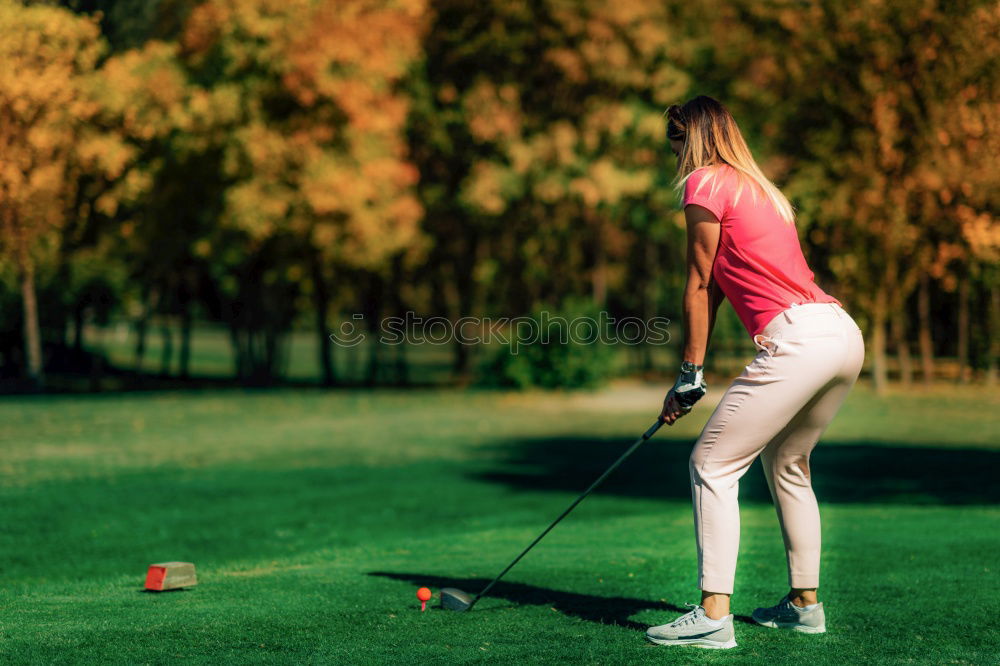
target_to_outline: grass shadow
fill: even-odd
[[[546,605],[567,616],[606,625],[623,627],[643,632],[650,626],[628,619],[642,611],[651,610],[678,613],[686,613],[689,609],[675,604],[627,597],[607,597],[563,591],[520,583],[501,581],[494,586],[486,599],[502,599],[520,605]],[[375,571],[367,575],[404,581],[413,585],[427,586],[438,590],[444,587],[455,587],[474,594],[485,587],[491,580],[474,578],[454,578],[415,573]],[[734,618],[738,622],[754,623],[750,617],[737,614]]]
[[[1000,504],[1000,451],[943,446],[939,448],[906,446],[903,442],[869,443],[826,441],[819,444],[811,456],[813,486],[820,503],[880,503],[918,505]],[[523,439],[506,442],[496,448],[496,458],[501,462],[492,470],[475,474],[474,478],[502,484],[518,489],[581,492],[621,454],[629,443],[619,439],[558,437]],[[661,436],[645,444],[595,492],[631,497],[679,499],[689,499],[688,458],[693,441],[689,439],[672,439]],[[770,502],[770,495],[758,460],[740,481],[740,500],[755,502]]]

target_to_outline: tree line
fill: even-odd
[[[941,356],[957,358],[960,379],[996,376],[998,317],[1000,98],[1000,3],[983,1],[817,2],[585,0],[70,0],[39,2],[0,1],[0,372],[42,387],[45,374],[80,362],[85,324],[125,317],[136,331],[135,362],[141,367],[152,323],[169,318],[180,325],[179,374],[188,375],[194,323],[208,320],[226,326],[240,382],[265,384],[282,376],[281,343],[295,326],[314,329],[323,383],[339,383],[329,332],[346,312],[364,313],[366,322],[411,311],[450,318],[520,314],[581,296],[619,316],[679,316],[685,243],[662,110],[696,94],[711,94],[731,108],[764,170],[794,202],[803,247],[821,285],[842,300],[865,328],[874,383],[885,388],[892,354],[902,382],[935,378]],[[474,348],[453,346],[454,375],[468,377]],[[375,344],[369,366],[373,381],[384,363]],[[742,334],[732,326],[718,333],[724,341]]]

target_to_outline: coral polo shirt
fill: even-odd
[[[752,181],[745,183],[737,201],[738,172],[727,164],[697,168],[685,183],[683,205],[696,204],[710,210],[721,223],[720,240],[712,271],[713,279],[732,304],[739,318],[751,336],[758,335],[776,315],[793,305],[816,302],[842,304],[817,286],[803,254],[795,226],[784,221],[759,187],[755,202],[751,189],[758,186]],[[714,170],[715,178],[705,179]]]

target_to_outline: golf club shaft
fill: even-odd
[[[544,537],[584,499],[612,473],[644,442],[654,435],[664,422],[658,420],[637,440],[595,481],[526,548],[491,582],[480,592],[473,599],[467,610],[471,610],[481,597],[485,596],[494,585],[512,568]]]

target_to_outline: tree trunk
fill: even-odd
[[[642,289],[642,304],[644,326],[648,326],[655,313],[656,287],[656,275],[657,271],[656,256],[657,245],[647,238],[643,243],[643,252],[644,274],[645,283]],[[653,363],[652,346],[644,339],[640,344],[640,370],[648,372],[653,370]]]
[[[239,326],[234,317],[229,323],[229,332],[234,360],[234,372],[237,380],[243,382],[246,376],[246,369],[247,365],[241,343]]]
[[[478,297],[477,291],[478,287],[475,278],[475,269],[486,246],[473,234],[468,240],[467,252],[455,286],[457,291],[456,298],[452,298],[452,309],[450,313],[450,319],[453,324],[463,317],[475,314]],[[460,383],[465,383],[469,381],[471,373],[471,354],[473,350],[471,346],[463,343],[456,337],[453,341],[454,356],[453,373]]]
[[[101,385],[103,376],[104,364],[103,344],[99,341],[98,348],[102,351],[92,354],[91,358],[89,383],[91,392],[99,392],[103,389]]]
[[[971,373],[969,365],[969,323],[970,319],[969,306],[969,277],[962,277],[959,284],[958,294],[957,341],[957,351],[959,370],[958,382],[963,383],[968,383]]]
[[[81,352],[83,348],[83,331],[85,307],[82,303],[78,303],[74,309],[74,333],[73,342],[72,342],[74,351]]]
[[[401,256],[395,256],[392,265],[393,270],[392,274],[391,289],[393,304],[396,316],[407,322],[407,309],[401,286],[407,280]],[[394,364],[395,368],[395,381],[398,386],[407,386],[409,382],[407,355],[408,338],[404,334],[404,340],[395,346]]]
[[[886,360],[886,338],[885,333],[887,314],[887,297],[885,285],[880,285],[876,293],[873,311],[872,349],[873,355],[873,381],[876,394],[884,395],[888,387]]]
[[[919,329],[918,337],[920,349],[923,380],[926,385],[932,384],[935,376],[933,345],[929,278],[924,272],[920,278],[920,283],[918,295],[918,307]]]
[[[263,362],[263,371],[261,379],[265,385],[270,385],[276,381],[281,373],[280,353],[280,334],[275,326],[267,325],[263,332],[264,353]]]
[[[322,269],[322,259],[319,251],[314,250],[312,254],[310,264],[312,274],[316,332],[317,336],[320,368],[322,373],[322,385],[329,387],[334,386],[336,382],[333,363],[332,346],[328,331],[329,297],[327,282]]]
[[[894,311],[891,317],[891,327],[894,344],[896,348],[900,372],[900,381],[904,388],[909,388],[912,383],[913,374],[909,343],[907,335],[907,320],[905,308],[901,307]]]
[[[607,301],[607,254],[604,237],[604,226],[603,217],[597,215],[595,221],[595,244],[594,265],[592,273],[592,297],[597,307],[604,307]]]
[[[146,347],[146,343],[149,320],[158,303],[158,290],[154,287],[147,285],[143,291],[142,299],[143,310],[136,324],[137,341],[135,351],[134,369],[136,377],[139,381],[143,375],[143,363]]]
[[[409,385],[409,378],[408,365],[406,353],[406,344],[396,345],[395,358],[396,381],[398,386],[404,387]]]
[[[181,307],[181,335],[179,365],[179,377],[183,380],[189,379],[190,375],[190,365],[191,341],[193,322],[191,303],[189,299],[185,298],[182,302]]]
[[[377,331],[377,327],[371,323],[369,326],[369,350],[365,383],[369,386],[376,386],[378,382],[381,363],[380,354],[380,346],[376,339]]]
[[[168,317],[163,316],[161,327],[161,332],[163,343],[161,358],[161,364],[160,375],[165,378],[170,376],[170,367],[173,355],[173,339],[172,332],[170,329]]]
[[[453,373],[460,383],[464,383],[469,378],[470,362],[470,347],[457,340],[453,342],[454,353],[453,362]]]
[[[24,339],[26,347],[27,367],[27,375],[31,389],[37,391],[44,390],[44,378],[41,348],[41,343],[35,283],[35,277],[34,266],[27,252],[22,251],[20,259],[20,276],[24,321]]]
[[[366,382],[370,386],[374,386],[378,383],[381,366],[381,345],[379,341],[379,320],[382,314],[384,287],[381,277],[376,274],[371,274],[369,282],[370,288],[367,300],[367,324],[369,333],[368,344],[369,355]]]
[[[998,381],[998,356],[1000,356],[1000,290],[994,286],[990,288],[990,293],[988,309],[987,330],[988,335],[987,368],[986,382],[988,386],[995,387]]]

